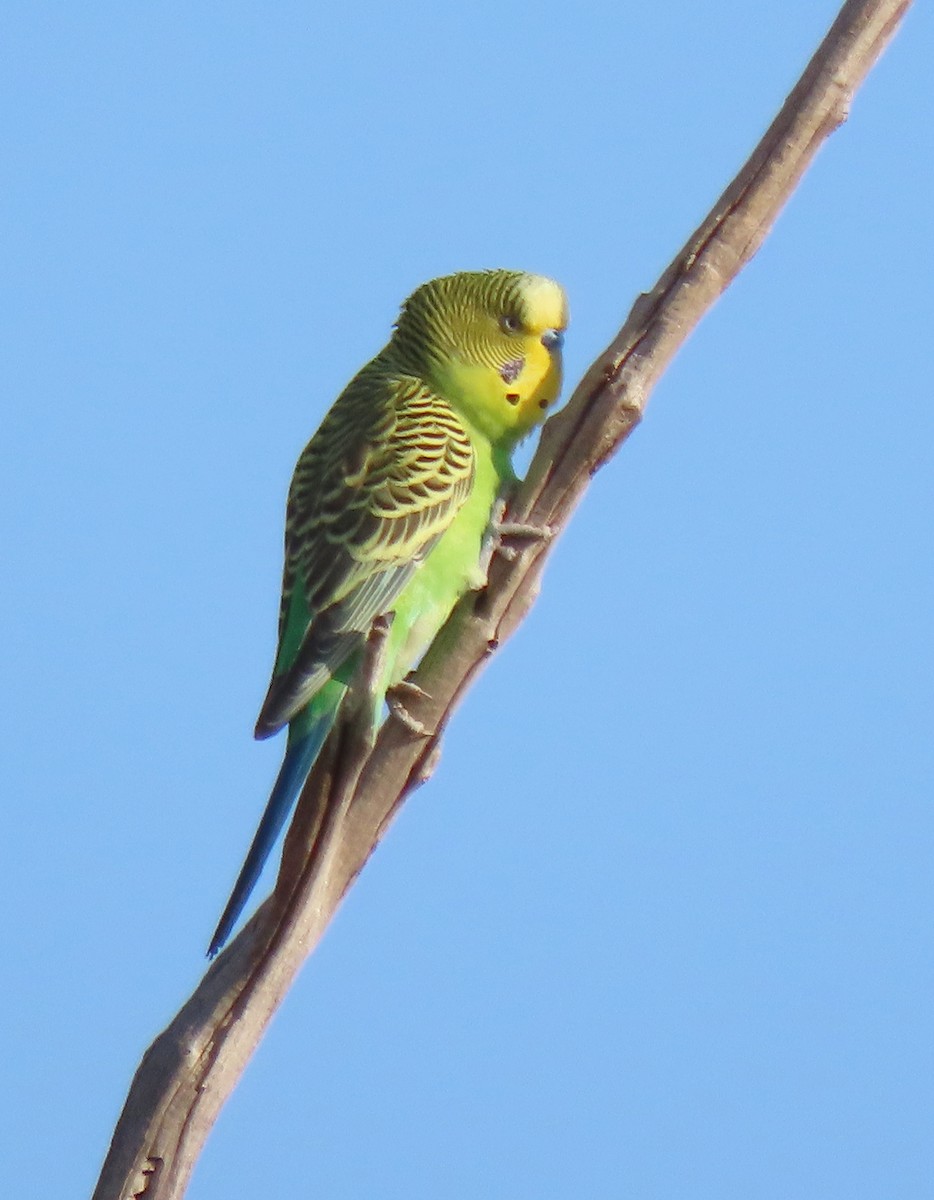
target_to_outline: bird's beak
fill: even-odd
[[[564,331],[554,328],[550,328],[545,330],[541,337],[541,342],[548,351],[553,352],[561,349],[564,339]]]

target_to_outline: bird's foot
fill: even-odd
[[[545,524],[541,525],[519,522],[499,522],[493,532],[502,539],[514,539],[530,541],[550,541],[555,535],[556,531],[553,526]]]
[[[389,688],[387,693],[396,696],[405,696],[423,699],[431,699],[430,694],[422,688],[410,678],[404,678]]]
[[[430,736],[431,730],[408,711],[404,701],[404,697],[430,699],[429,694],[423,689],[412,681],[404,679],[386,691],[386,702],[390,712],[404,727],[417,736]]]
[[[490,556],[497,551],[510,561],[515,560],[524,547],[521,543],[538,542],[546,543],[553,539],[556,531],[551,525],[537,525],[529,523],[504,521],[496,521],[491,525],[490,536]]]
[[[555,535],[556,531],[552,526],[518,522],[504,521],[506,501],[501,497],[494,505],[486,535],[481,548],[481,555],[476,572],[476,578],[470,583],[473,590],[481,590],[486,586],[490,562],[494,554],[498,552],[509,561],[515,561],[523,547],[509,543],[518,542],[550,541]]]

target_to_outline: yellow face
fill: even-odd
[[[546,277],[516,272],[496,271],[454,275],[425,286],[438,289],[429,299],[434,318],[435,351],[429,371],[430,380],[469,423],[493,441],[517,442],[545,417],[558,398],[562,382],[562,341],[568,318],[566,297],[561,286]]]

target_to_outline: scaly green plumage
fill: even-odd
[[[567,320],[564,291],[550,279],[518,272],[494,271],[455,274],[423,284],[404,304],[391,341],[347,386],[298,460],[289,493],[278,648],[272,679],[255,728],[260,739],[289,726],[286,756],[251,849],[211,943],[212,956],[226,940],[330,728],[359,663],[364,642],[376,616],[393,612],[383,675],[373,699],[375,720],[388,687],[401,680],[425,651],[461,594],[482,584],[480,561],[494,503],[513,476],[509,455],[517,442],[542,420],[561,389],[561,336]]]

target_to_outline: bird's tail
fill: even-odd
[[[261,873],[266,860],[276,841],[335,720],[345,688],[335,682],[326,686],[309,704],[306,711],[290,723],[286,752],[267,804],[232,892],[212,938],[207,957],[213,958],[228,939]]]

